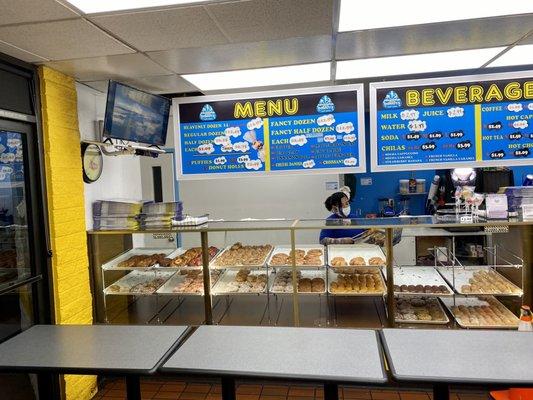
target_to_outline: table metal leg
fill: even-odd
[[[140,376],[128,376],[124,379],[126,379],[126,387],[127,399],[130,400],[141,400],[140,380]]]
[[[439,384],[434,384],[433,389],[433,400],[449,400],[449,388],[448,384],[442,383],[437,383]]]
[[[324,386],[324,400],[338,400],[339,396],[338,395],[338,385],[334,383],[325,383]]]
[[[236,398],[236,385],[235,380],[234,378],[226,377],[222,377],[221,380],[222,400],[235,400]]]

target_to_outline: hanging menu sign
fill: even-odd
[[[505,166],[531,164],[533,159],[533,71],[456,77],[377,83],[370,83],[371,144],[372,171],[436,169],[458,167]]]
[[[271,92],[260,92],[244,94],[207,96],[173,99],[175,121],[174,126],[177,175],[182,179],[195,179],[239,176],[325,173],[329,174],[365,172],[364,111],[362,84]]]

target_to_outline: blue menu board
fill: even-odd
[[[372,171],[437,169],[459,167],[504,166],[531,164],[533,159],[533,71],[404,81],[370,83],[370,106]]]
[[[286,91],[181,98],[173,100],[175,120],[174,126],[177,175],[182,179],[196,179],[232,176],[325,173],[329,174],[365,172],[364,109],[362,84]]]

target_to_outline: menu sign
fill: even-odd
[[[433,169],[459,167],[503,166],[531,164],[533,159],[533,71],[444,78],[376,83],[370,83],[371,139],[372,171]]]
[[[194,179],[239,176],[325,173],[329,174],[361,172],[365,170],[364,113],[362,84],[272,92],[263,92],[233,95],[206,96],[174,99],[173,103],[176,120],[174,124],[177,174],[181,179]]]

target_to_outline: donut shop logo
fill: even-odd
[[[383,107],[387,109],[394,108],[398,108],[402,106],[402,102],[401,99],[398,94],[394,91],[389,91],[386,95],[383,101]]]
[[[335,106],[333,102],[329,96],[325,95],[319,100],[319,101],[316,107],[317,112],[320,113],[329,113],[334,112],[335,108]]]
[[[216,113],[213,108],[213,107],[208,104],[205,104],[202,109],[199,116],[201,121],[212,121],[216,119],[217,117]]]

